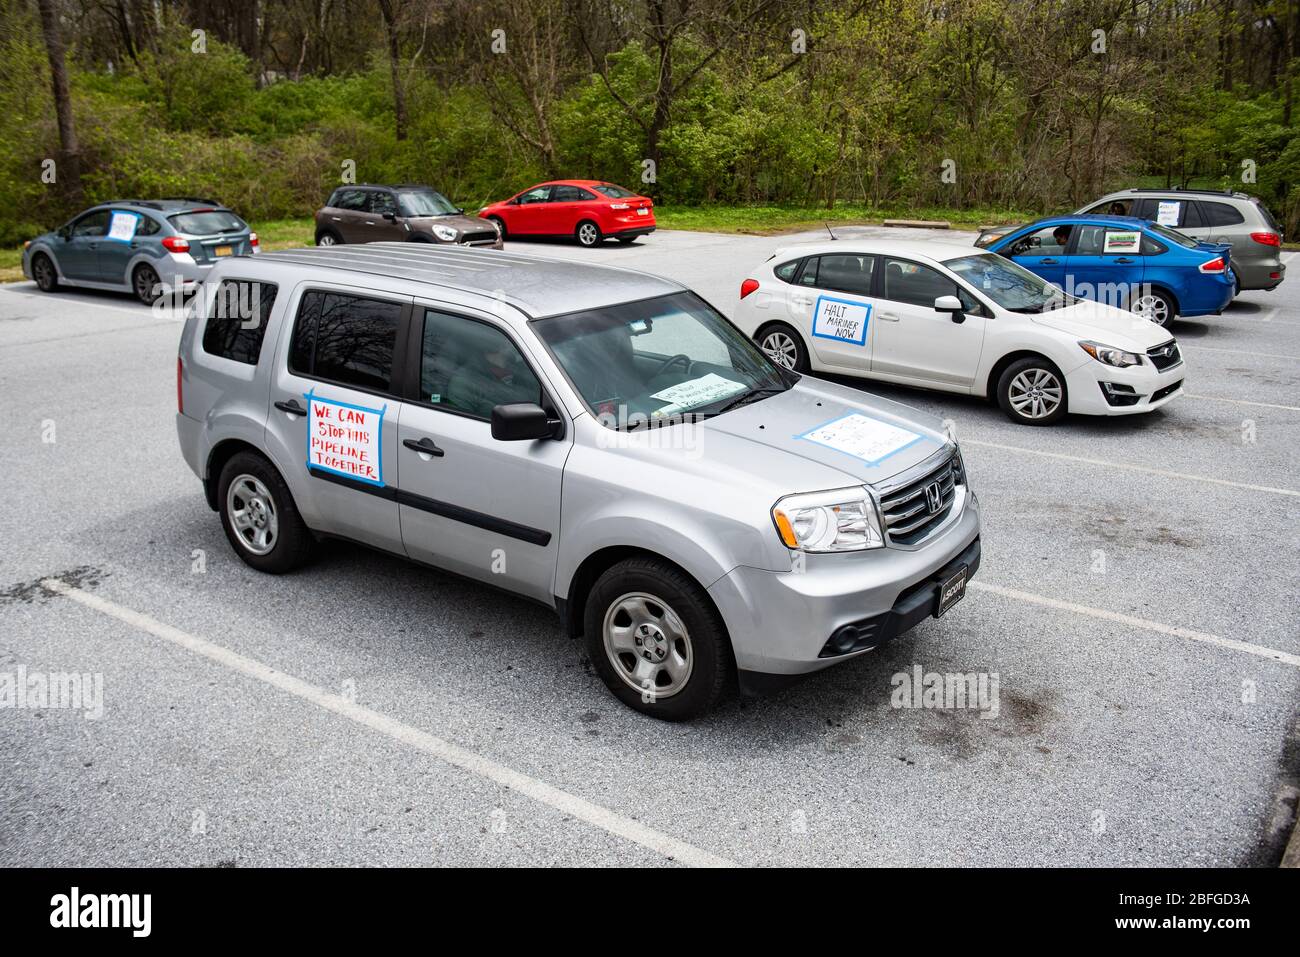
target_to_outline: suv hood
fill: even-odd
[[[1078,338],[1093,340],[1128,351],[1144,353],[1151,347],[1169,341],[1172,337],[1167,329],[1131,312],[1100,303],[1085,300],[1068,307],[1029,316],[1033,322]]]

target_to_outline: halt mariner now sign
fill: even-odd
[[[380,487],[384,486],[382,467],[382,425],[387,406],[376,409],[319,397],[310,392],[305,394],[308,403],[307,462],[309,469],[326,472]]]

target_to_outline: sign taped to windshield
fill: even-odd
[[[818,297],[814,313],[812,336],[864,346],[867,332],[871,309],[869,305],[822,295]]]
[[[655,393],[651,397],[669,404],[670,408],[657,410],[661,414],[685,410],[707,404],[743,392],[747,388],[744,384],[727,379],[714,373],[710,373],[704,376],[677,384]]]
[[[876,465],[899,451],[925,440],[925,436],[858,412],[853,412],[818,426],[796,437],[857,458],[869,465]]]

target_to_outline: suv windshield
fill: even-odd
[[[596,417],[608,427],[631,430],[642,426],[680,421],[684,415],[706,416],[789,389],[791,380],[739,331],[693,293],[683,292],[658,298],[533,321],[534,328]]]
[[[427,190],[411,190],[399,191],[397,195],[401,214],[405,217],[443,216],[457,214],[457,208],[444,196],[436,191],[429,189]]]
[[[209,235],[226,232],[241,231],[247,228],[246,224],[232,212],[220,210],[204,210],[172,215],[167,219],[179,233],[194,235]]]
[[[946,267],[1003,308],[1017,312],[1034,313],[1060,307],[1076,300],[1068,297],[1059,289],[1023,267],[996,254],[986,253],[945,261]]]
[[[636,194],[621,187],[613,184],[605,183],[595,184],[594,188],[606,196],[613,198],[626,198],[635,196]]]

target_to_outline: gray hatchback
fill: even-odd
[[[89,208],[59,228],[25,244],[22,260],[23,274],[34,281],[43,292],[55,291],[59,285],[130,292],[147,305],[167,292],[191,292],[221,259],[257,254],[259,241],[256,233],[233,211],[211,200],[196,198],[170,198],[154,200],[114,200]]]
[[[742,692],[758,692],[871,650],[958,602],[980,563],[979,511],[959,449],[937,419],[894,402],[781,368],[712,307],[678,283],[633,271],[496,252],[403,244],[277,252],[222,265],[196,301],[180,339],[177,424],[181,449],[239,557],[256,569],[279,574],[304,564],[320,536],[351,540],[519,594],[554,610],[569,634],[584,636],[592,665],[613,693],[632,708],[665,719],[685,719],[707,711],[737,677]]]

